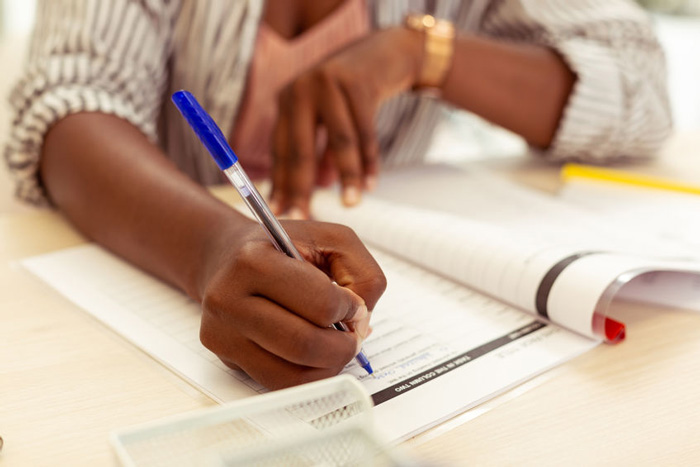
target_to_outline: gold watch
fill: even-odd
[[[411,14],[406,17],[405,24],[407,28],[424,33],[424,54],[419,78],[416,88],[421,89],[427,88],[440,89],[451,67],[454,50],[455,28],[452,22],[445,20],[437,19],[431,15],[423,14]]]

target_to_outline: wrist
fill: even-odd
[[[450,21],[438,19],[430,15],[414,14],[406,17],[405,28],[420,34],[422,41],[420,71],[414,86],[415,89],[441,90],[451,67],[454,53],[455,27]]]

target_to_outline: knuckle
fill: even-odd
[[[329,222],[320,224],[324,228],[316,234],[319,238],[323,235],[324,242],[337,248],[344,250],[348,248],[357,249],[359,244],[363,249],[361,241],[353,229],[347,225]]]
[[[318,322],[317,324],[321,326],[330,326],[337,321],[340,317],[345,316],[344,310],[341,310],[341,300],[339,300],[339,295],[336,289],[338,287],[332,286],[331,290],[324,292],[322,297],[319,301],[321,304],[316,319]]]
[[[378,268],[374,275],[369,279],[368,284],[370,290],[374,292],[377,297],[381,296],[387,288],[387,280],[385,274]]]
[[[350,132],[346,131],[335,131],[329,135],[328,145],[331,150],[336,151],[344,151],[356,146],[357,146],[357,140]]]
[[[236,293],[232,294],[226,289],[221,289],[206,294],[202,302],[202,313],[199,332],[199,339],[203,346],[219,356],[228,349],[238,337],[238,333],[231,332],[231,326],[241,322],[237,311],[243,308],[244,303],[239,299],[234,298]]]
[[[254,274],[260,274],[264,273],[263,268],[264,262],[259,260],[261,252],[257,241],[246,241],[237,252],[232,265],[233,272],[236,277],[258,277]]]
[[[353,185],[358,187],[358,188],[362,186],[361,167],[359,166],[354,165],[344,168],[340,174],[341,186],[348,186]]]
[[[290,151],[288,163],[290,169],[294,169],[305,168],[313,159],[313,154],[309,154],[303,151],[300,151],[298,147],[293,147]]]
[[[344,243],[350,243],[359,242],[359,238],[355,232],[352,228],[346,225],[340,224],[331,224],[334,229],[334,234],[338,239]]]
[[[313,338],[306,332],[302,330],[298,330],[291,333],[290,337],[292,345],[292,357],[302,364],[308,363],[315,355],[315,343]]]
[[[230,300],[220,288],[216,287],[211,287],[206,291],[202,302],[203,318],[208,317],[211,319],[220,319],[221,316]]]
[[[208,324],[207,320],[205,315],[202,320],[200,328],[199,338],[202,345],[217,355],[221,354],[221,341],[218,331],[217,333],[218,326]]]

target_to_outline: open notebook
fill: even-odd
[[[581,225],[580,216],[544,197],[479,173],[436,168],[384,178],[384,186],[357,209],[343,210],[332,192],[317,196],[314,207],[317,217],[350,223],[367,243],[388,277],[389,287],[372,315],[374,332],[364,347],[377,375],[369,378],[353,360],[344,371],[357,377],[373,397],[377,426],[389,439],[402,440],[461,412],[597,345],[593,313],[612,281],[621,283],[620,274],[657,268],[696,268],[693,262],[650,260],[610,253],[590,245],[606,237],[605,232],[582,236],[566,235],[552,244],[551,234]],[[26,259],[22,264],[75,303],[215,399],[226,402],[265,390],[243,374],[228,369],[198,342],[199,306],[177,291],[138,270],[93,244]],[[548,286],[544,302],[538,294],[553,268],[559,271]],[[418,201],[436,204],[443,211],[415,207]],[[576,332],[546,321],[540,308],[543,302],[547,316]],[[593,252],[570,261],[562,268],[562,260],[583,252]],[[620,239],[604,240],[610,244]]]
[[[605,181],[569,175],[564,186],[557,194],[558,199],[595,215],[599,219],[609,225],[625,229],[631,229],[653,237],[661,244],[674,246],[685,254],[700,257],[700,217],[693,214],[700,211],[700,196],[696,194]],[[641,280],[637,287],[625,287],[621,292],[625,298],[695,310],[700,310],[700,295],[695,288],[682,283],[697,283],[700,279],[683,274],[666,274],[662,277],[657,274],[655,278],[655,287],[649,290]]]
[[[631,288],[660,304],[666,304],[657,294],[668,287],[670,276],[676,281],[675,291],[678,295],[700,298],[700,251],[691,249],[683,242],[671,242],[632,223],[611,222],[606,218],[553,197],[519,187],[482,170],[438,165],[405,171],[386,178],[377,193],[365,199],[360,208],[346,209],[341,207],[337,196],[326,191],[314,198],[314,212],[318,218],[350,225],[367,243],[441,275],[588,337],[616,342],[625,337],[625,326],[605,316],[611,300],[622,290]],[[670,306],[679,305],[673,301],[667,301]]]

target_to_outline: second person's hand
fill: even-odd
[[[360,200],[362,189],[371,189],[376,182],[379,169],[378,144],[374,124],[375,114],[382,101],[412,87],[418,78],[422,57],[422,36],[417,32],[399,27],[375,32],[353,44],[301,75],[282,92],[279,99],[279,114],[274,133],[271,207],[276,214],[286,213],[293,218],[308,218],[311,194],[318,179],[328,180],[330,176],[337,175],[340,180],[344,205],[354,205]],[[322,164],[319,155],[319,128],[325,130],[326,140]],[[324,172],[319,174],[320,166]]]

